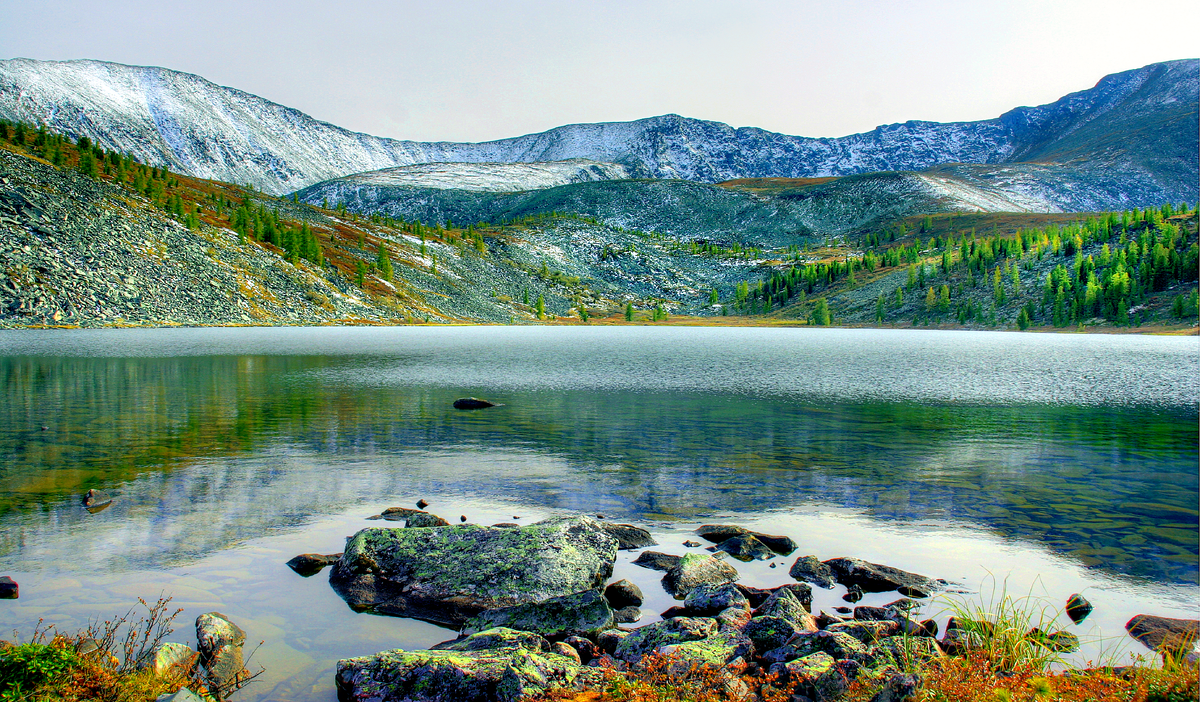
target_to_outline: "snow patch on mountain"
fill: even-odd
[[[337,180],[348,186],[373,186],[448,189],[482,192],[514,192],[542,189],[575,183],[627,179],[631,177],[628,169],[622,165],[581,159],[571,159],[566,161],[523,163],[433,163],[399,167],[350,175]]]

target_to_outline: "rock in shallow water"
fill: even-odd
[[[1177,655],[1182,654],[1192,659],[1195,658],[1194,646],[1200,638],[1200,621],[1189,619],[1176,619],[1143,614],[1139,614],[1130,619],[1125,626],[1128,633],[1148,648],[1167,655]]]
[[[833,588],[836,583],[832,569],[827,565],[818,560],[815,555],[799,557],[790,568],[789,575],[798,581],[805,581],[826,588]]]
[[[483,409],[498,406],[496,403],[472,397],[461,398],[454,401],[453,408],[461,410],[472,410]]]
[[[909,597],[927,597],[933,592],[941,588],[941,584],[927,577],[888,566],[871,563],[860,559],[843,557],[828,560],[823,563],[830,568],[838,582],[847,586],[856,585],[866,592],[884,592],[892,590],[904,590],[903,594]]]
[[[246,675],[243,663],[243,653],[242,649],[246,636],[245,632],[220,612],[210,612],[201,615],[197,618],[195,626],[199,652],[199,663],[205,669],[209,686],[222,690],[226,694],[236,688]]]
[[[618,550],[633,550],[658,545],[648,531],[642,528],[627,524],[614,524],[600,521],[601,526],[618,541]]]
[[[537,633],[550,639],[578,636],[591,637],[614,625],[613,611],[597,589],[550,599],[543,601],[484,611],[471,619],[464,625],[461,633],[469,634],[500,627]]]
[[[609,584],[605,589],[604,593],[605,597],[614,609],[619,609],[630,606],[641,606],[644,601],[644,595],[638,586],[626,578]]]
[[[612,573],[618,543],[594,520],[584,517],[550,519],[527,526],[502,528],[465,525],[417,529],[366,528],[352,537],[330,576],[331,586],[356,610],[419,618],[456,627],[481,611],[537,602],[599,588]]]
[[[295,557],[286,562],[286,565],[298,574],[304,577],[310,577],[322,571],[325,567],[333,564],[343,555],[339,553],[326,555],[318,554],[302,554]]]
[[[0,599],[17,599],[19,596],[19,584],[9,576],[0,576]]]
[[[1078,624],[1082,622],[1094,610],[1092,605],[1082,594],[1074,593],[1068,599],[1066,605],[1066,613],[1073,623]]]
[[[719,584],[736,580],[739,576],[735,568],[710,556],[697,554],[688,554],[681,557],[678,563],[666,573],[662,580],[667,591],[676,597],[684,597],[695,588],[703,584]]]

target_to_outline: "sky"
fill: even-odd
[[[842,136],[905,120],[967,121],[993,118],[1016,106],[1043,104],[1093,85],[1106,74],[1200,54],[1200,2],[1171,0],[1059,2],[1038,0],[912,0],[908,2],[736,0],[654,0],[591,2],[512,0],[505,2],[314,1],[0,0],[0,58],[71,59],[86,58],[183,70],[294,108],[333,124],[379,136],[426,141],[482,141],[542,131],[562,124],[630,120],[670,113],[803,136]]]

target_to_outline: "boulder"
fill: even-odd
[[[335,682],[340,701],[405,702],[515,702],[550,689],[584,689],[602,684],[605,674],[600,670],[579,665],[577,656],[568,656],[539,648],[528,648],[519,644],[494,641],[495,647],[479,648],[405,651],[398,649],[363,657],[338,660]]]
[[[1050,633],[1044,632],[1038,628],[1034,628],[1026,634],[1026,638],[1050,650],[1058,652],[1074,652],[1080,649],[1080,640],[1075,634],[1065,631],[1058,631]]]
[[[604,522],[600,522],[601,527],[611,536],[617,540],[619,550],[633,550],[658,545],[647,530],[628,524],[615,524]]]
[[[285,564],[298,574],[304,577],[310,577],[320,572],[327,566],[331,565],[337,561],[342,555],[341,553],[325,555],[311,554],[302,554],[292,558]]]
[[[504,628],[537,633],[549,639],[560,639],[570,635],[592,636],[614,625],[613,611],[598,589],[548,599],[540,602],[520,604],[508,607],[483,611],[468,621],[460,632],[467,635],[495,628]]]
[[[564,643],[570,646],[576,650],[576,655],[579,656],[581,663],[586,664],[595,658],[599,657],[603,652],[599,646],[591,640],[583,637],[573,636],[565,638]]]
[[[742,527],[731,525],[703,525],[696,530],[698,535],[711,542],[719,544],[730,539],[740,537],[752,537],[775,553],[786,556],[794,552],[797,546],[790,537],[767,534],[748,530]]]
[[[775,557],[775,553],[753,535],[741,535],[722,541],[716,548],[720,551],[727,553],[734,558],[746,562],[757,560],[765,560]]]
[[[934,639],[927,637],[917,637],[893,636],[879,641],[871,651],[877,662],[888,661],[894,662],[896,668],[903,670],[923,667],[928,661],[943,657],[945,653]]]
[[[938,582],[925,576],[912,573],[888,566],[871,563],[857,558],[835,558],[823,562],[830,568],[838,582],[847,586],[856,585],[866,592],[884,592],[892,590],[903,590],[902,594],[908,597],[927,597],[942,586]]]
[[[0,599],[15,599],[19,598],[19,584],[9,576],[0,576]]]
[[[1066,613],[1073,623],[1078,624],[1082,622],[1093,610],[1092,604],[1081,594],[1075,593],[1070,596],[1066,603]]]
[[[560,641],[551,644],[551,652],[570,659],[574,664],[579,665],[582,661],[578,651],[566,643]]]
[[[600,633],[595,639],[597,645],[602,652],[610,655],[614,653],[621,640],[628,636],[630,632],[623,630],[611,629]]]
[[[199,654],[189,646],[180,643],[164,642],[156,646],[148,660],[144,661],[144,667],[151,668],[156,675],[164,676],[172,672],[179,672],[185,674],[191,669],[196,662]]]
[[[799,694],[814,700],[831,700],[840,696],[849,687],[844,673],[837,667],[837,661],[831,656],[823,652],[815,652],[809,655],[785,662],[774,663],[768,671],[787,683]]]
[[[824,588],[833,588],[836,582],[832,569],[827,565],[818,560],[814,554],[798,558],[789,569],[789,575],[796,580],[808,582]]]
[[[749,610],[749,602],[733,583],[703,583],[690,590],[684,600],[684,607],[694,616],[713,616],[729,608],[739,608]]]
[[[618,609],[613,612],[613,621],[617,624],[631,624],[640,621],[643,615],[642,611],[638,606],[631,605]]]
[[[916,695],[922,683],[921,676],[914,674],[893,673],[888,677],[869,702],[909,702],[916,699]]]
[[[676,660],[684,670],[696,667],[706,667],[712,669],[723,669],[741,659],[743,663],[753,652],[753,644],[747,636],[736,628],[722,626],[713,634],[704,638],[660,646],[659,652]]]
[[[614,657],[630,663],[636,662],[644,656],[658,651],[660,647],[705,639],[717,633],[718,625],[715,620],[708,618],[686,617],[676,617],[647,625],[634,630],[619,640],[613,651]],[[599,644],[604,648],[604,641]]]
[[[461,410],[473,410],[489,408],[501,405],[473,397],[461,398],[454,401],[453,408]]]
[[[855,660],[861,662],[870,661],[868,649],[859,641],[848,634],[823,630],[811,633],[800,633],[792,637],[789,641],[779,648],[767,651],[761,656],[766,660],[773,662],[787,662],[819,652],[825,653],[837,660]]]
[[[855,603],[862,600],[865,594],[862,588],[856,584],[847,585],[847,592],[842,597],[843,600],[850,603]]]
[[[872,645],[885,638],[893,636],[899,633],[900,629],[899,623],[894,621],[850,621],[830,624],[824,631],[847,634],[867,645]]]
[[[378,517],[388,521],[400,521],[405,522],[405,526],[412,528],[420,528],[449,526],[449,522],[438,516],[424,511],[401,507],[392,507],[381,513]]]
[[[651,551],[645,551],[639,555],[637,559],[633,561],[633,564],[649,569],[661,571],[669,571],[678,565],[682,557],[664,553]]]
[[[524,527],[504,528],[464,525],[416,529],[367,528],[354,535],[347,544],[346,551],[333,567],[329,582],[354,610],[424,619],[456,627],[482,611],[538,602],[598,588],[611,576],[618,543],[594,520],[584,517],[550,519]]]
[[[546,652],[550,650],[550,642],[544,637],[534,632],[503,628],[496,628],[478,632],[472,633],[462,637],[433,646],[432,650],[472,651],[516,647],[533,651]]]
[[[641,606],[644,601],[644,595],[638,586],[627,579],[623,579],[609,584],[605,589],[604,594],[610,605],[615,609],[619,609],[629,606]]]
[[[782,588],[772,593],[755,611],[755,616],[762,616],[781,617],[791,622],[800,629],[807,629],[811,626],[815,630],[815,622],[802,601],[797,598],[792,590]]]
[[[1176,619],[1143,614],[1139,614],[1130,619],[1124,626],[1128,633],[1148,648],[1167,656],[1181,656],[1194,657],[1194,648],[1200,637],[1200,621],[1189,619]]]
[[[743,632],[753,643],[756,651],[767,651],[781,647],[799,631],[795,623],[786,618],[775,616],[755,616],[743,627]]]
[[[198,647],[198,661],[205,671],[209,687],[221,690],[223,695],[237,688],[247,675],[243,662],[243,645],[245,641],[245,632],[219,612],[210,612],[198,616],[195,624]]]
[[[739,576],[737,570],[731,566],[707,555],[695,554],[688,554],[681,557],[677,565],[667,572],[662,581],[667,591],[676,597],[684,597],[695,588],[704,584],[716,584],[735,581]]]
[[[772,590],[750,586],[740,583],[734,583],[750,603],[751,607],[758,607],[772,595]]]

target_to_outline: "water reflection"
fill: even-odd
[[[410,379],[448,363],[442,351],[380,351],[371,355],[172,355],[125,358],[58,355],[0,357],[0,566],[133,568],[188,561],[268,531],[298,525],[360,503],[407,498],[422,491],[593,512],[640,520],[691,520],[726,511],[750,513],[831,505],[859,508],[879,520],[965,520],[1009,537],[1038,541],[1093,568],[1168,582],[1194,582],[1197,576],[1197,450],[1195,406],[1028,405],[897,401],[860,401],[740,392],[723,385],[710,391],[663,389],[647,376],[645,391],[562,381],[558,387],[523,390],[497,381],[488,396],[506,406],[477,412],[453,411],[452,400],[479,389],[446,379],[419,385]],[[111,509],[89,516],[77,502],[93,486],[119,493]],[[454,357],[464,376],[477,379],[496,356],[479,353]],[[1172,382],[1155,368],[1157,383]]]

